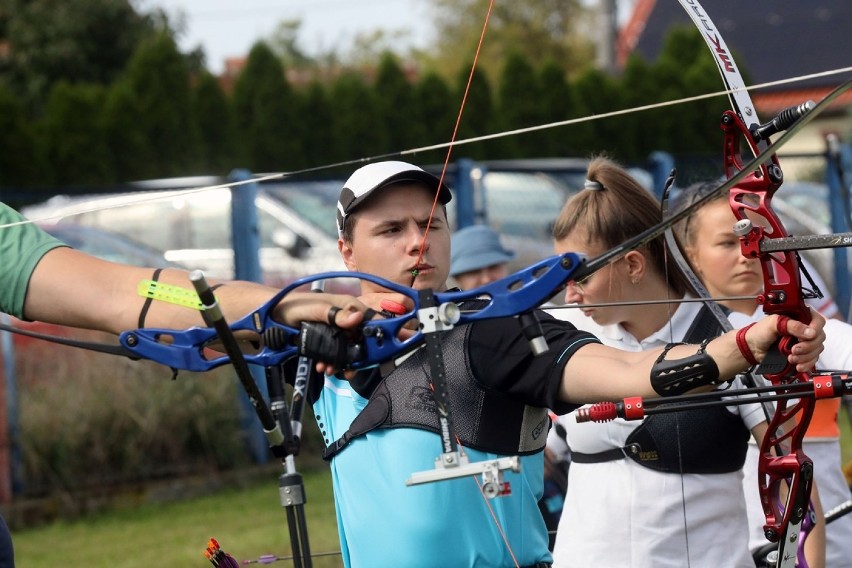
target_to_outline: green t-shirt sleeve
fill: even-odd
[[[22,318],[24,303],[30,278],[37,264],[49,250],[66,245],[30,223],[8,227],[3,225],[19,222],[24,219],[19,213],[0,202],[0,267],[0,311]]]

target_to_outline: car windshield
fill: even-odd
[[[336,240],[338,236],[336,226],[336,201],[342,184],[342,180],[323,180],[319,181],[293,181],[269,183],[262,184],[262,189],[274,198],[281,201],[311,224],[319,228],[330,237]]]
[[[78,250],[106,260],[137,266],[150,267],[177,266],[165,260],[164,252],[128,238],[120,234],[79,225],[62,223],[50,224],[38,224],[45,231],[61,241]]]

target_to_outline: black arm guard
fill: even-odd
[[[663,359],[671,348],[678,344],[668,344],[653,365],[651,372],[651,384],[655,391],[662,396],[671,396],[683,394],[697,387],[718,383],[719,375],[718,367],[712,357],[705,352],[706,346],[709,340],[704,340],[696,354],[680,359],[668,361]]]

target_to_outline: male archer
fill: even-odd
[[[345,566],[464,567],[468,566],[543,567],[551,564],[546,527],[537,505],[543,490],[543,449],[549,424],[547,408],[563,414],[587,402],[686,392],[685,382],[707,391],[749,367],[748,358],[762,359],[779,335],[777,317],[766,317],[736,339],[735,331],[716,338],[703,349],[696,345],[675,345],[666,352],[663,364],[674,372],[662,372],[660,350],[630,353],[603,346],[595,337],[542,313],[537,313],[549,351],[534,356],[516,318],[499,318],[458,326],[442,334],[440,347],[459,444],[471,462],[520,456],[521,472],[507,472],[508,493],[493,499],[486,499],[471,476],[406,487],[410,474],[433,469],[441,447],[441,431],[425,349],[415,349],[402,361],[361,371],[348,381],[339,376],[328,376],[313,408],[327,447],[325,454],[331,463],[342,552]],[[410,163],[391,161],[370,164],[355,171],[342,187],[337,210],[338,248],[349,270],[369,273],[414,289],[443,291],[450,264],[450,230],[444,205],[451,200],[451,191],[435,177]],[[824,320],[817,315],[811,325],[789,320],[785,331],[800,340],[789,360],[802,370],[811,368],[822,348]],[[360,300],[376,310],[409,306],[411,300],[364,280]],[[464,304],[461,309],[477,309],[476,301]]]

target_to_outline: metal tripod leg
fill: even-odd
[[[293,456],[288,456],[285,460],[285,472],[279,478],[279,491],[281,503],[286,512],[294,563],[295,568],[311,568],[312,564],[306,519],[304,510],[305,496],[303,478],[295,469],[293,462]]]

